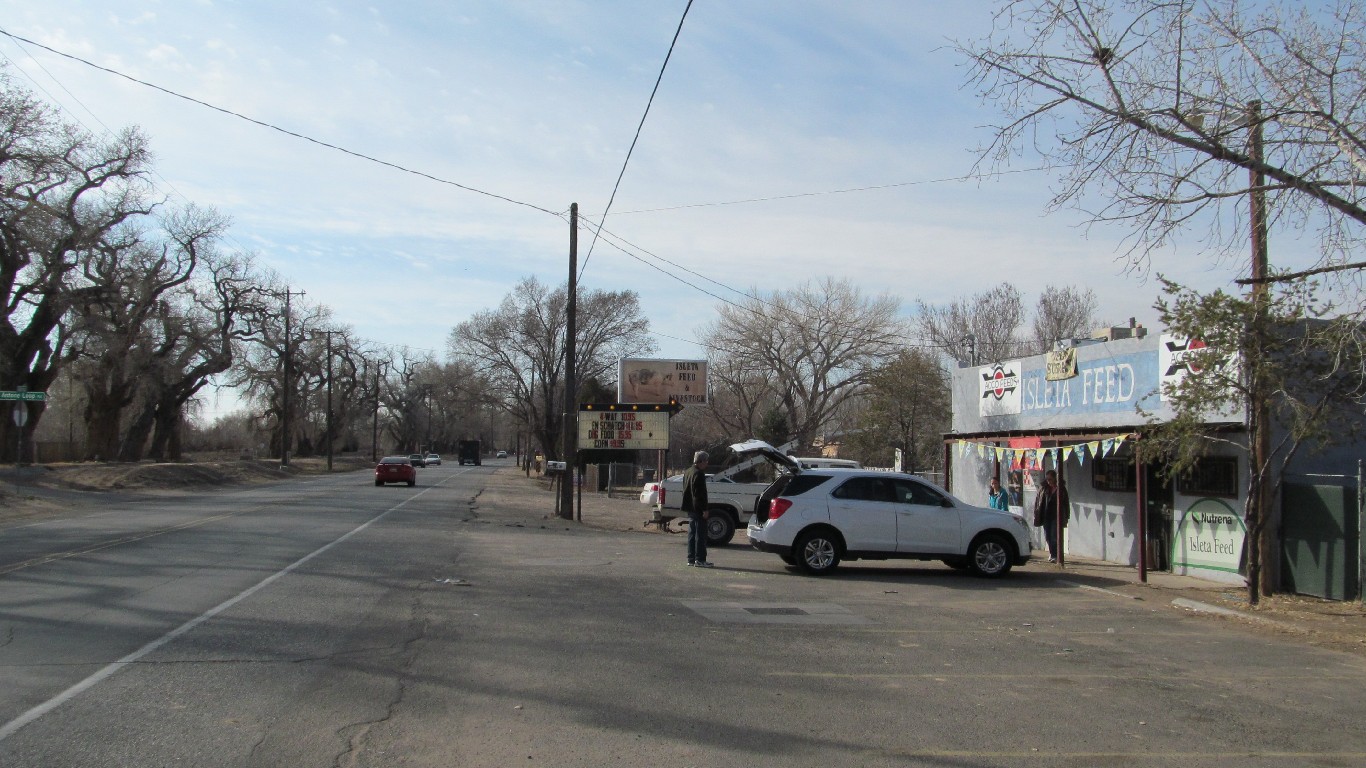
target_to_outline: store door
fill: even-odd
[[[1163,477],[1164,466],[1160,464],[1147,464],[1144,469],[1144,507],[1146,534],[1147,568],[1153,571],[1171,571],[1174,493],[1169,480]]]

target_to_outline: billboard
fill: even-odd
[[[673,399],[683,406],[707,404],[707,360],[696,360],[621,358],[619,362],[618,383],[618,403],[664,403]]]

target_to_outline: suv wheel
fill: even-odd
[[[809,575],[822,575],[828,573],[839,565],[843,546],[836,536],[827,531],[817,530],[802,535],[798,540],[793,551],[799,567]]]
[[[709,546],[724,546],[732,541],[735,531],[735,524],[728,511],[720,508],[711,508],[705,522],[707,542]]]
[[[976,575],[991,578],[1003,576],[1012,569],[1012,554],[1010,546],[1000,534],[988,533],[980,536],[972,543],[967,556],[969,566]]]

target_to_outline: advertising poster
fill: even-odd
[[[619,362],[618,385],[618,403],[664,403],[674,399],[683,406],[707,404],[707,360],[696,360],[621,358]]]

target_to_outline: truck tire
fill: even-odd
[[[736,527],[735,521],[727,508],[711,507],[706,523],[707,546],[723,546],[731,542],[734,536]]]

